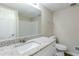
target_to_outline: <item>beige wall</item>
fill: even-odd
[[[42,15],[41,24],[41,34],[46,35],[51,35],[53,32],[53,25],[52,16],[52,12],[43,6],[39,7],[41,8],[41,17]]]
[[[67,46],[70,53],[71,52],[75,52],[75,48],[73,47],[78,46],[79,46],[79,6],[74,6],[72,7],[71,7],[67,9],[62,10],[57,12],[54,12],[53,16],[54,24],[54,32],[58,39],[60,43],[61,43]]]

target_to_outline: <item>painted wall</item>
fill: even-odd
[[[26,17],[21,15],[19,15],[19,36],[21,37],[22,36],[26,36],[35,35],[39,34],[39,27],[40,17],[32,18],[34,19]]]
[[[53,25],[52,16],[52,12],[48,9],[41,5],[40,7],[41,9],[41,13],[42,17],[41,22],[41,34],[45,35],[49,35],[53,34]]]
[[[69,52],[76,52],[74,47],[77,46],[79,46],[79,6],[72,6],[74,7],[70,7],[70,8],[59,11],[53,13],[53,17],[54,27],[54,33],[57,37],[59,42],[67,46]]]

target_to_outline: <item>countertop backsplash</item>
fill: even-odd
[[[31,39],[44,36],[46,35],[31,35],[33,36],[28,36],[18,37],[14,39],[8,39],[1,41],[0,42],[0,47],[8,46],[9,45],[19,43],[21,43],[19,42],[23,43]]]

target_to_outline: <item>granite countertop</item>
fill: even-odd
[[[15,44],[7,46],[0,48],[0,55],[4,55],[3,56],[5,55],[14,56],[12,55],[16,56],[14,55],[20,56],[24,55],[29,56],[34,54],[43,48],[44,48],[55,41],[57,39],[50,39],[47,37],[42,37],[38,38],[32,39],[26,42],[27,43],[32,41],[40,43],[40,46],[37,47],[27,51],[28,52],[26,52],[22,54],[20,53],[16,50],[15,45],[18,45],[22,43],[16,44]],[[23,43],[22,44],[23,46]],[[25,43],[24,42],[24,44],[25,44]]]

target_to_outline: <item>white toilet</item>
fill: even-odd
[[[63,45],[59,44],[55,44],[57,45],[55,46],[57,51],[56,54],[56,56],[64,56],[64,53],[67,49],[67,47]]]
[[[67,49],[67,47],[61,44],[56,43],[56,46],[55,46],[57,53],[56,51],[56,56],[64,56],[64,53]],[[56,39],[56,36],[50,36],[49,39]]]

